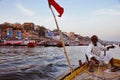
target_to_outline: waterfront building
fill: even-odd
[[[27,23],[27,22],[23,24],[23,29],[27,31],[25,32],[32,32],[34,29],[34,25],[35,27],[34,23]]]

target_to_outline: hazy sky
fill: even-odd
[[[108,40],[113,41],[111,40],[120,41],[120,0],[56,0],[56,2],[60,4],[64,9],[64,12],[62,17],[61,18],[57,17],[58,23],[61,30],[67,32],[74,32],[83,36],[91,36],[94,34],[98,35],[98,37],[104,40]],[[47,0],[0,0],[0,23],[8,22],[13,23],[14,23],[18,22],[22,24],[25,22],[32,22],[36,24],[37,25],[42,25],[49,29],[56,29],[55,23],[51,12],[48,6],[48,4]],[[56,16],[59,14],[54,10]]]

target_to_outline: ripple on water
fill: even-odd
[[[67,63],[63,49],[64,48],[50,47],[37,47],[33,48],[21,47],[16,46],[18,47],[0,47],[0,80],[55,80],[55,78],[64,73],[64,72],[69,70],[68,63]],[[86,47],[74,46],[72,47],[66,47],[68,55],[70,59],[72,66],[75,67],[79,65],[78,60],[84,60],[84,54],[86,51]],[[120,51],[120,49],[117,48],[116,54],[114,55],[117,55],[117,52]],[[119,52],[118,55],[119,57]],[[113,50],[112,52],[114,52]]]

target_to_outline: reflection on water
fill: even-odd
[[[16,47],[8,46],[6,47],[0,47],[0,80],[54,80],[60,75],[64,73],[64,72],[69,70],[64,53],[63,48],[51,47],[37,47],[33,48],[21,47]],[[84,53],[86,53],[86,47],[82,46],[71,46],[73,47],[68,47],[66,48],[72,65],[75,69],[76,66],[78,66],[78,60],[86,61],[85,60]],[[117,58],[120,58],[120,56],[118,56],[118,50],[120,53],[120,48],[116,48],[116,50],[112,50],[111,52],[117,51],[113,54],[117,56]]]

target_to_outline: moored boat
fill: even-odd
[[[27,43],[28,48],[32,48],[36,46],[35,42],[36,41],[32,40],[30,41],[29,41],[28,45]]]
[[[1,46],[18,46],[22,44],[22,41],[20,40],[16,41],[18,40],[7,40],[9,41],[5,40],[4,41],[2,44],[4,44]]]
[[[120,80],[120,67],[117,71],[113,72],[112,72],[110,68],[110,64],[109,64],[102,66],[96,67],[94,72],[89,72],[88,69],[89,67],[87,63],[86,64],[82,65],[84,66],[78,67],[71,73],[71,72],[66,73],[66,74],[62,75],[56,79],[59,80]],[[120,60],[118,59],[114,59],[114,62],[116,66],[120,66]]]

